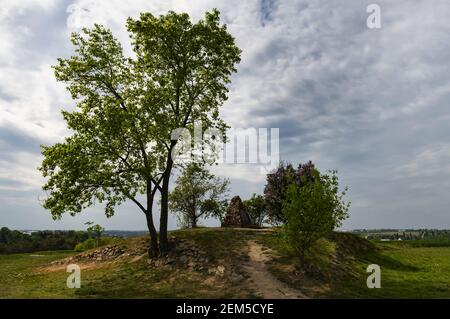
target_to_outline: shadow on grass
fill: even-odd
[[[377,264],[384,268],[390,269],[393,270],[413,272],[421,270],[420,269],[420,268],[416,266],[410,264],[404,263],[396,259],[389,256],[385,255],[380,252],[374,252],[372,253],[366,254],[363,259],[369,263]]]

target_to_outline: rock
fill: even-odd
[[[188,257],[185,255],[183,255],[179,257],[179,261],[184,264],[188,262]]]
[[[222,224],[222,227],[249,227],[256,226],[252,222],[250,217],[245,208],[240,197],[236,196],[231,199],[226,216]]]
[[[143,257],[144,259],[144,255],[140,255],[142,256],[136,256],[130,261],[133,262],[131,263],[136,262],[142,259]]]
[[[157,261],[156,259],[155,265],[156,267],[160,267],[164,265],[165,265],[165,260],[163,259],[158,259]]]
[[[217,266],[216,270],[216,274],[221,275],[223,275],[225,272],[225,267],[221,265],[220,265],[218,266]]]
[[[167,255],[152,259],[148,259],[148,251],[149,247],[147,239],[140,241],[133,246],[116,244],[99,247],[95,249],[81,253],[77,255],[60,260],[51,262],[52,265],[60,265],[74,263],[105,263],[115,261],[126,261],[132,263],[141,260],[146,260],[149,267],[164,267],[173,269],[177,268],[185,270],[206,272],[212,266],[211,273],[217,276],[224,272],[226,268],[216,268],[217,264],[213,267],[213,261],[208,257],[207,253],[198,247],[194,241],[181,238],[170,237],[173,249]]]
[[[216,272],[216,268],[209,268],[208,270],[208,274],[215,274]]]
[[[231,280],[236,282],[240,282],[244,280],[245,279],[242,275],[238,274],[232,274],[230,277]]]

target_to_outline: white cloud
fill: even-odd
[[[440,181],[433,178],[441,175],[446,177],[450,176],[450,143],[434,143],[426,147],[400,166],[396,168],[395,178],[416,178],[420,181],[429,178],[434,179],[434,184],[436,184]],[[443,181],[450,183],[450,179],[444,178]],[[433,184],[429,185],[433,187]]]
[[[351,187],[350,199],[355,202],[349,226],[358,227],[383,224],[371,216],[376,211],[381,220],[393,219],[400,224],[407,215],[404,227],[422,223],[420,208],[430,205],[430,213],[442,225],[442,210],[448,202],[446,196],[432,197],[435,204],[430,204],[430,192],[441,194],[439,188],[449,180],[448,162],[448,128],[450,93],[450,43],[447,39],[450,32],[450,7],[446,1],[380,1],[383,28],[373,31],[366,27],[366,3],[359,1],[277,1],[268,9],[259,1],[146,1],[107,1],[77,0],[63,5],[58,1],[27,1],[5,1],[0,10],[0,127],[12,127],[23,134],[51,144],[67,133],[59,113],[60,108],[70,108],[73,104],[63,87],[54,80],[50,66],[59,57],[71,54],[68,36],[74,29],[66,24],[73,11],[67,12],[70,4],[86,10],[83,23],[101,22],[111,28],[130,54],[129,40],[124,26],[127,16],[137,17],[144,10],[159,15],[171,10],[188,12],[195,20],[201,18],[205,11],[218,7],[230,31],[243,51],[241,63],[231,85],[230,98],[223,107],[222,114],[232,127],[280,127],[282,157],[297,163],[313,159],[321,169],[338,168],[343,182]],[[0,155],[3,166],[0,179],[18,181],[10,186],[4,183],[0,187],[18,190],[24,182],[27,190],[39,187],[39,174],[33,170],[40,157],[25,151],[25,155],[12,158]],[[264,181],[257,167],[237,165],[232,167],[218,167],[216,173],[234,178],[234,193],[263,188]],[[430,164],[428,168],[420,169],[422,160]]]
[[[32,191],[40,188],[44,179],[37,173],[37,169],[40,165],[40,162],[38,158],[26,152],[19,152],[15,154],[14,161],[2,160],[0,158],[0,180],[15,181],[12,185],[0,185],[0,189],[7,190],[11,190],[20,192],[25,191]]]

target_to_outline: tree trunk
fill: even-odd
[[[299,257],[300,261],[300,265],[302,268],[305,267],[305,251],[306,250],[302,249],[300,251]]]
[[[166,168],[164,172],[163,181],[161,192],[161,199],[160,222],[160,231],[159,235],[160,243],[159,241],[160,247],[160,252],[163,254],[169,252],[169,247],[167,230],[168,226],[168,205],[169,185],[171,172],[173,165],[173,161],[171,153],[176,144],[177,140],[172,140],[169,150],[167,159]]]
[[[192,198],[192,222],[191,227],[193,228],[197,227],[197,218],[196,211],[195,207],[196,207],[195,195],[193,195]]]
[[[162,187],[161,194],[161,203],[160,226],[160,232],[159,236],[160,242],[160,251],[161,253],[165,253],[169,250],[167,230],[168,222],[168,182],[166,183],[164,182]]]
[[[157,235],[156,229],[154,225],[153,217],[152,213],[153,211],[153,207],[154,193],[152,192],[152,188],[151,183],[149,180],[147,183],[147,210],[145,215],[146,215],[147,226],[149,231],[150,237],[150,244],[148,252],[149,258],[155,258],[159,256],[158,238]]]
[[[165,253],[169,251],[169,247],[167,231],[168,225],[168,205],[169,185],[170,175],[173,161],[171,159],[168,161],[168,165],[164,174],[163,183],[161,191],[161,199],[160,222],[160,231],[159,235],[160,247],[160,252]]]
[[[147,224],[150,236],[150,244],[148,252],[149,258],[155,258],[159,256],[158,238],[156,230],[154,226],[152,214],[151,212],[150,212],[146,214],[146,216]]]

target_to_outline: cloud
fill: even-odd
[[[61,108],[69,109],[74,106],[63,86],[54,80],[50,67],[58,57],[71,55],[68,34],[79,29],[69,23],[77,12],[83,13],[82,22],[87,25],[100,21],[111,28],[130,54],[129,40],[124,25],[127,16],[137,17],[142,10],[161,15],[169,10],[186,11],[195,19],[200,19],[205,11],[217,7],[243,52],[242,59],[230,88],[230,97],[222,109],[223,118],[234,127],[280,127],[280,147],[282,159],[298,163],[312,159],[321,170],[338,169],[342,184],[350,186],[349,198],[353,203],[350,219],[344,227],[450,227],[447,211],[450,201],[444,191],[449,185],[448,153],[450,85],[450,43],[447,39],[450,29],[450,6],[444,1],[429,2],[424,0],[379,1],[382,17],[382,29],[371,30],[366,27],[366,7],[370,2],[352,1],[339,2],[322,0],[302,1],[251,0],[247,1],[148,1],[142,0],[101,2],[88,0],[66,1],[30,1],[9,2],[0,9],[0,148],[0,176],[1,200],[8,200],[14,191],[33,199],[29,192],[39,193],[40,175],[35,169],[40,160],[36,144],[41,143],[54,143],[67,133],[59,113]],[[244,198],[263,189],[264,178],[256,167],[249,165],[229,165],[217,168],[217,174],[232,177],[232,194],[239,194]],[[12,218],[0,207],[0,224],[6,224]],[[136,224],[124,223],[131,228],[140,226]],[[40,209],[30,205],[30,210]]]
[[[12,126],[0,127],[0,151],[4,154],[8,152],[14,153],[22,150],[34,153],[38,152],[39,150],[40,141],[36,138],[16,129]]]

